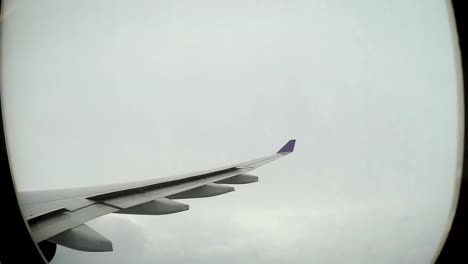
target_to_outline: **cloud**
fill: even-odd
[[[323,263],[358,263],[367,262],[390,263],[423,263],[430,262],[436,248],[446,221],[444,217],[445,208],[437,205],[429,206],[421,204],[413,204],[405,207],[392,204],[370,207],[364,204],[345,204],[300,211],[296,208],[245,210],[239,211],[226,208],[214,208],[208,205],[198,211],[164,216],[113,216],[94,221],[91,226],[114,242],[114,252],[101,254],[83,253],[61,248],[56,258],[57,263],[70,259],[75,263],[86,263],[92,261],[103,263],[125,263],[125,261],[139,261],[136,263],[220,263],[282,263],[286,262],[299,263],[310,263],[311,260]],[[432,222],[422,221],[431,218]]]
[[[117,260],[123,263],[130,263],[148,252],[149,241],[147,233],[144,226],[141,225],[130,216],[123,216],[111,214],[97,219],[86,224],[105,237],[113,241],[113,247],[114,251],[109,253],[96,253],[80,252],[59,246],[55,257],[53,263],[92,263],[96,262],[103,263],[113,263]]]

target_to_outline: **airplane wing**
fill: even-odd
[[[85,224],[86,222],[109,213],[155,215],[169,214],[188,210],[190,206],[173,200],[191,198],[197,198],[214,196],[234,191],[234,188],[229,184],[243,184],[257,182],[258,177],[246,173],[293,152],[296,140],[291,140],[276,153],[256,159],[214,169],[177,176],[150,180],[102,186],[56,190],[40,191],[18,192],[18,198],[24,216],[29,223],[31,234],[35,242],[40,245],[45,243],[55,246],[53,253],[57,244],[76,250],[95,252],[112,251],[112,243]]]

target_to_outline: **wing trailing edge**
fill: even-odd
[[[214,183],[221,184],[246,184],[251,183],[258,182],[258,176],[251,175],[247,174],[239,174],[239,175],[228,178],[218,181],[217,181]]]
[[[167,196],[167,198],[174,199],[180,199],[199,198],[210,197],[219,195],[234,191],[234,187],[221,185],[217,184],[207,184],[202,186],[182,192]]]
[[[122,214],[126,214],[149,215],[160,215],[171,214],[189,210],[189,205],[171,200],[166,198],[161,198],[154,200],[141,204],[131,207],[122,209],[114,213]]]

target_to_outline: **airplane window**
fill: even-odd
[[[52,247],[51,263],[396,263],[427,263],[435,260],[449,231],[458,194],[463,128],[461,75],[450,4],[446,1],[334,1],[327,0],[305,1],[52,1],[8,0],[2,6],[2,108],[10,163],[24,217],[28,220],[33,238],[45,252]]]

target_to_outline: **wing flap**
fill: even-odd
[[[172,180],[163,182],[136,187],[118,190],[104,193],[88,197],[86,198],[95,201],[102,201],[114,198],[136,193],[148,192],[155,190],[162,191],[163,189],[166,193],[164,196],[191,189],[195,187],[201,186],[207,183],[212,182],[212,180],[218,178],[222,179],[240,174],[248,169],[245,168],[230,167],[230,168],[208,173],[198,175],[185,178]],[[174,192],[172,187],[177,187],[178,191]]]
[[[69,211],[73,211],[80,208],[93,204],[95,202],[82,198],[71,198],[73,199],[57,200],[58,201],[44,202],[25,205],[22,205],[22,209],[24,216],[27,220],[41,216],[58,210],[65,209]]]
[[[130,194],[119,197],[112,198],[103,200],[95,200],[95,203],[96,202],[108,205],[122,209],[131,207],[151,201],[154,198],[146,196],[144,193],[133,193],[135,194]]]

